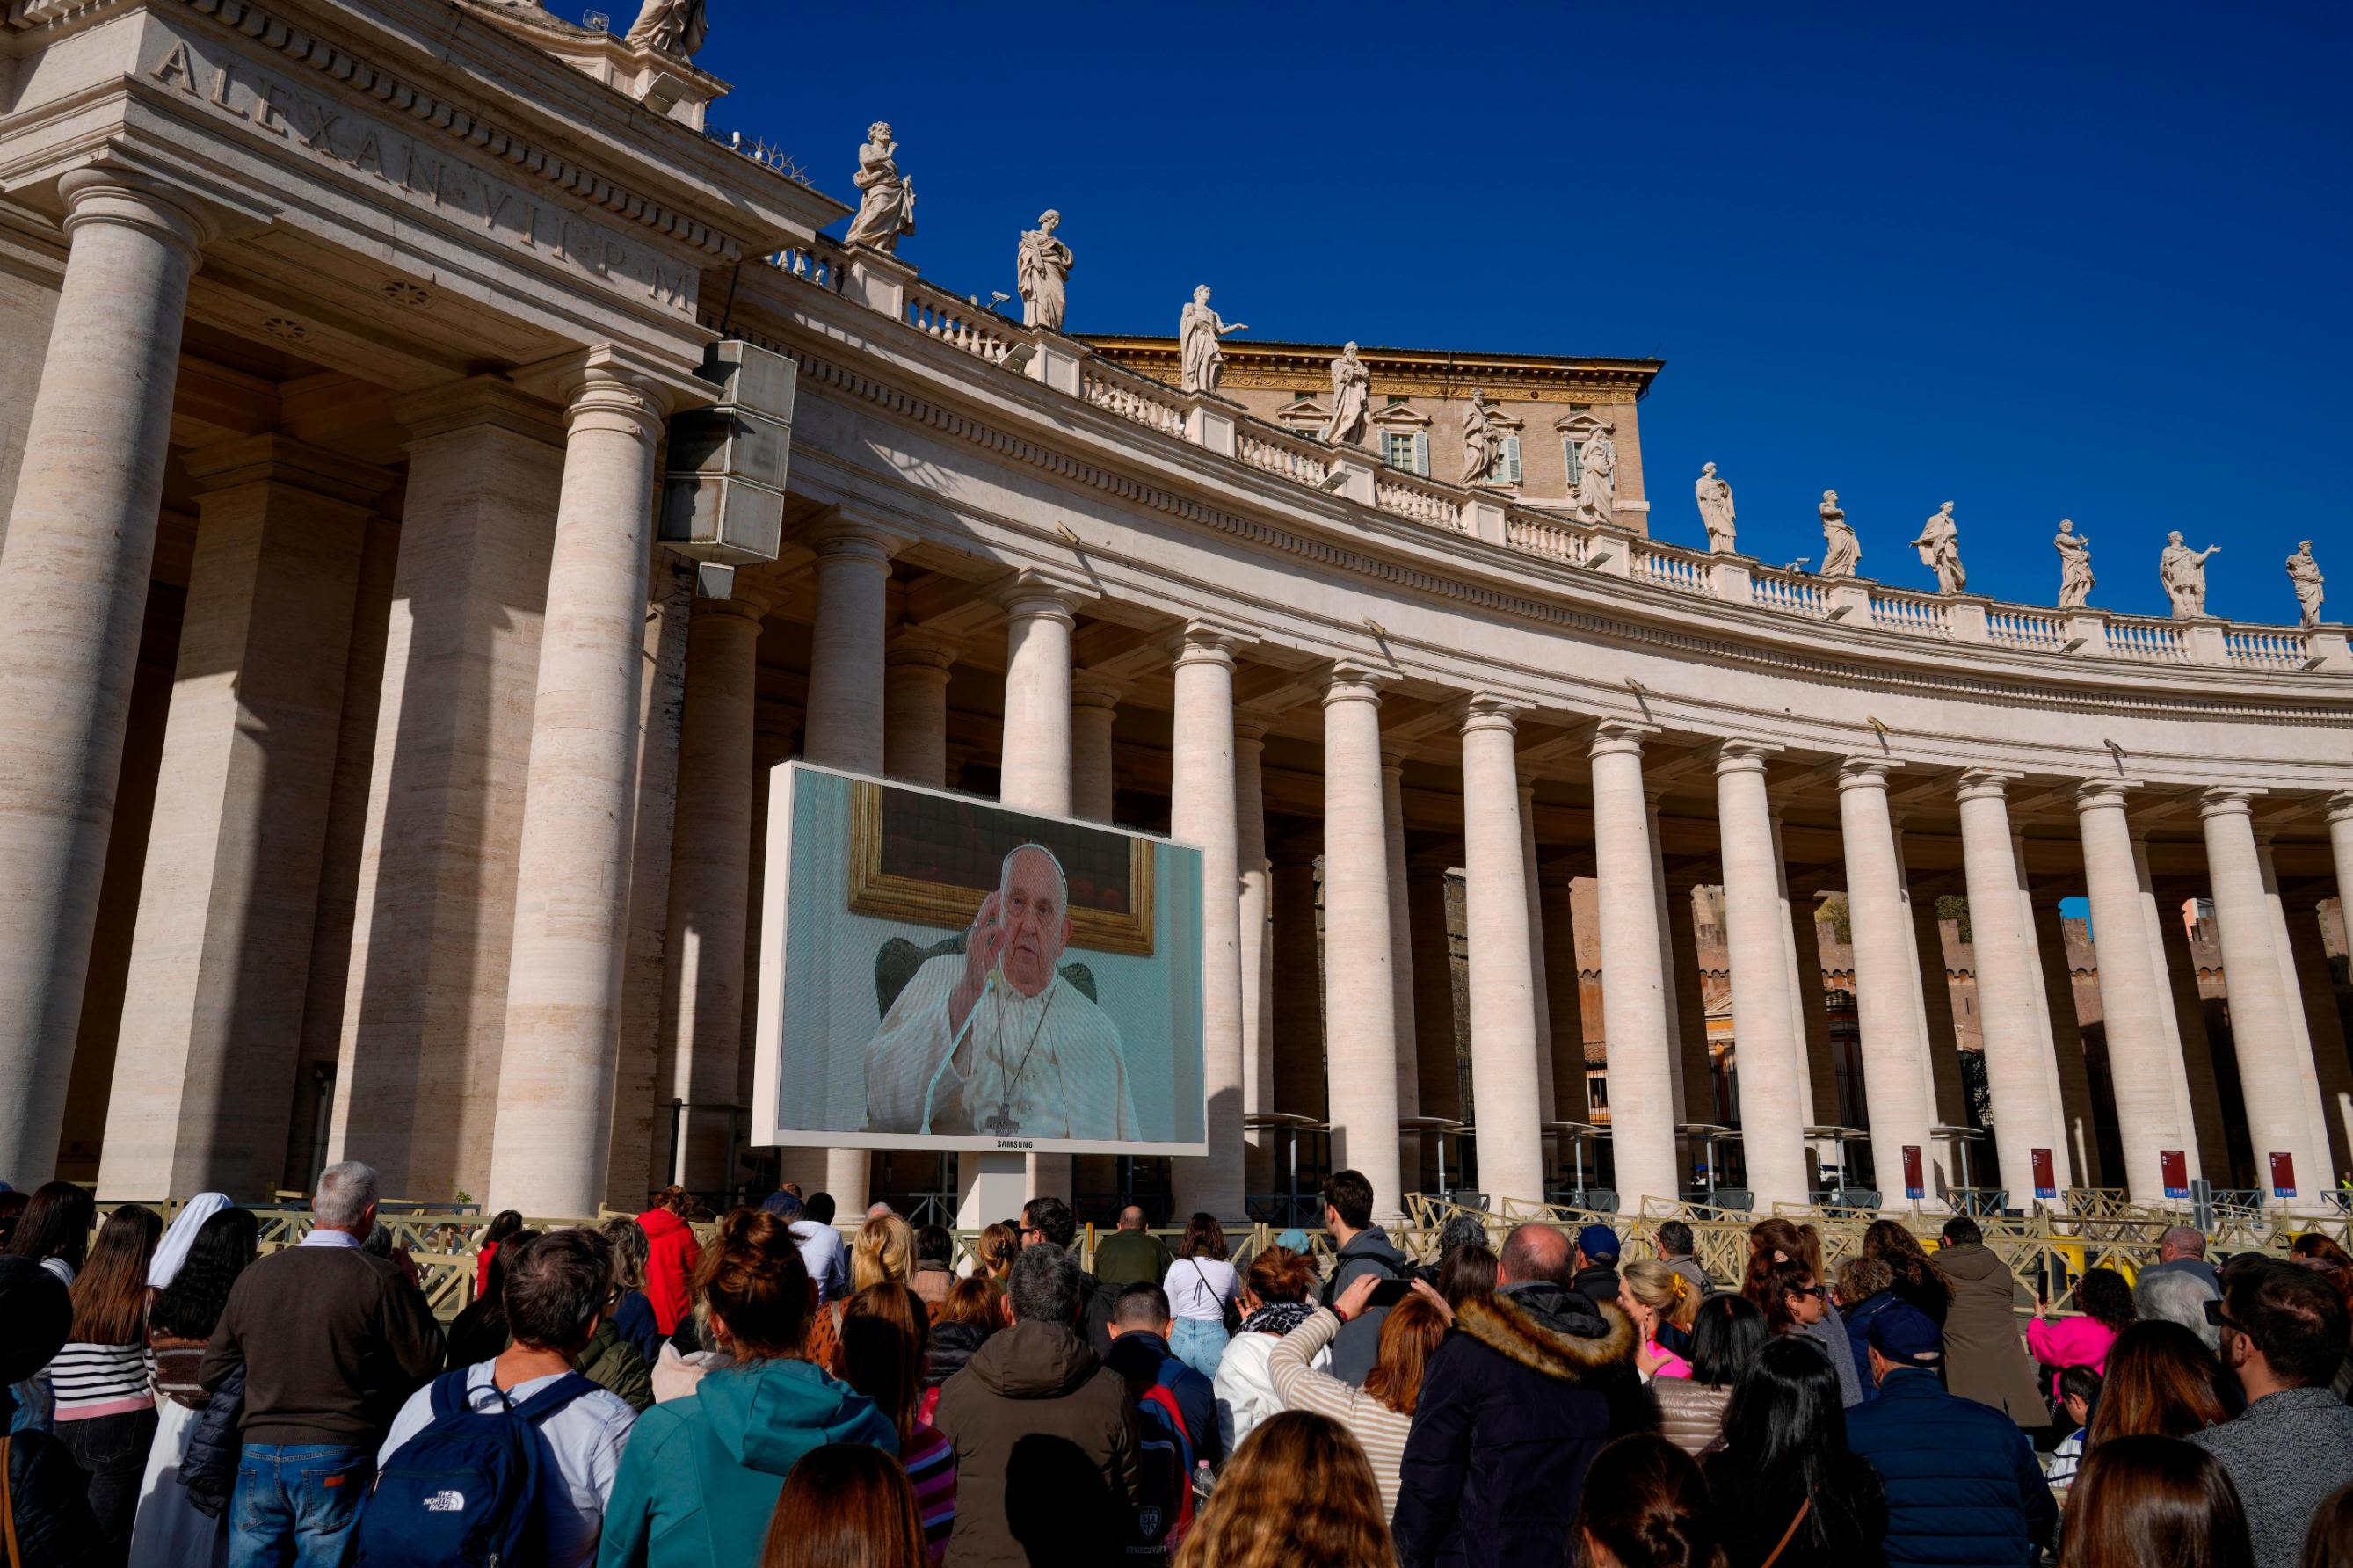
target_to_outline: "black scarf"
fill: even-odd
[[[1243,1332],[1262,1332],[1280,1336],[1286,1335],[1300,1326],[1314,1310],[1312,1305],[1302,1302],[1273,1302],[1263,1305],[1246,1318],[1240,1327]]]

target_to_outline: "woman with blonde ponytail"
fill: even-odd
[[[1622,1266],[1620,1302],[1640,1334],[1635,1363],[1645,1383],[1655,1377],[1689,1378],[1693,1371],[1689,1361],[1659,1344],[1658,1332],[1662,1323],[1688,1331],[1698,1309],[1699,1296],[1687,1279],[1664,1262],[1645,1259]]]

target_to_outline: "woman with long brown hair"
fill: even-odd
[[[2094,1447],[2069,1492],[2060,1568],[2253,1568],[2254,1557],[2242,1500],[2222,1465],[2203,1448],[2173,1438],[2136,1435]]]
[[[47,1369],[55,1394],[55,1431],[63,1447],[90,1476],[90,1500],[109,1555],[119,1558],[125,1551],[136,1511],[139,1486],[158,1421],[151,1384],[147,1343],[147,1279],[151,1258],[164,1226],[159,1215],[140,1205],[124,1205],[107,1216],[71,1289],[72,1323],[69,1339]]]
[[[1344,1322],[1353,1321],[1367,1309],[1380,1279],[1368,1271],[1353,1281],[1330,1308],[1317,1308],[1295,1329],[1276,1342],[1269,1358],[1269,1374],[1284,1405],[1291,1411],[1312,1411],[1339,1422],[1363,1448],[1380,1492],[1383,1519],[1392,1517],[1397,1504],[1404,1450],[1429,1361],[1452,1322],[1453,1310],[1428,1282],[1415,1281],[1411,1292],[1389,1309],[1381,1325],[1375,1364],[1359,1388],[1314,1366],[1314,1358],[1336,1338]]]
[[[775,1215],[742,1207],[724,1215],[698,1261],[692,1287],[707,1309],[707,1331],[733,1360],[705,1373],[692,1396],[658,1404],[638,1417],[607,1509],[599,1560],[609,1568],[707,1568],[708,1563],[747,1561],[760,1548],[786,1475],[807,1452],[835,1441],[877,1445],[896,1474],[897,1428],[871,1398],[837,1381],[806,1359],[813,1291],[806,1265],[786,1223]]]
[[[1811,1224],[1801,1226],[1778,1216],[1756,1223],[1749,1230],[1750,1252],[1745,1272],[1742,1292],[1769,1316],[1773,1308],[1767,1298],[1767,1279],[1776,1264],[1800,1263],[1818,1279],[1823,1275],[1823,1255],[1819,1233]]]
[[[907,1479],[886,1453],[861,1444],[834,1443],[814,1448],[796,1464],[780,1489],[766,1531],[759,1568],[925,1568],[925,1533]]]
[[[1307,1302],[1317,1278],[1312,1259],[1293,1248],[1276,1246],[1257,1253],[1243,1274],[1238,1300],[1243,1315],[1240,1330],[1229,1342],[1214,1382],[1220,1452],[1230,1453],[1257,1424],[1281,1412],[1283,1401],[1273,1384],[1270,1363],[1274,1346],[1306,1320],[1312,1310]],[[1328,1366],[1328,1352],[1317,1363]]]
[[[1175,1560],[1177,1568],[1375,1568],[1396,1561],[1388,1512],[1365,1451],[1344,1426],[1327,1416],[1293,1409],[1259,1426],[1236,1451]]]
[[[2148,1320],[2133,1323],[2117,1335],[2108,1349],[2105,1373],[2085,1452],[2095,1452],[2109,1440],[2131,1436],[2182,1438],[2224,1419],[2225,1408],[2217,1391],[2220,1362],[2194,1331],[2170,1321]]]
[[[1951,1289],[1918,1240],[1898,1222],[1883,1219],[1873,1223],[1865,1232],[1862,1255],[1886,1264],[1894,1277],[1890,1288],[1897,1299],[1917,1309],[1941,1327],[1949,1309]]]
[[[941,1387],[967,1363],[974,1353],[1008,1321],[1004,1292],[996,1281],[983,1273],[976,1273],[956,1280],[932,1318],[925,1359],[920,1417],[927,1423],[935,1409]]]
[[[897,1431],[900,1461],[913,1491],[933,1562],[944,1558],[955,1519],[956,1473],[954,1449],[946,1436],[920,1418],[928,1323],[920,1300],[904,1285],[885,1281],[862,1288],[845,1303],[841,1326],[840,1378],[872,1401]]]
[[[1239,1326],[1231,1312],[1240,1280],[1229,1258],[1223,1229],[1213,1215],[1198,1211],[1191,1216],[1175,1260],[1162,1281],[1175,1321],[1169,1347],[1177,1359],[1213,1381],[1233,1329]]]
[[[1618,1438],[1596,1456],[1583,1481],[1578,1524],[1579,1568],[1719,1568],[1722,1562],[1710,1495],[1697,1461],[1666,1437],[1646,1432]]]
[[[1012,1266],[1021,1249],[1019,1228],[1013,1222],[999,1221],[982,1228],[976,1246],[977,1269],[987,1276],[1001,1291],[1005,1286]]]

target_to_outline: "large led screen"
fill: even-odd
[[[1133,831],[1005,808],[995,804],[794,763],[773,771],[763,902],[754,1142],[782,1145],[1198,1155],[1206,1152],[1202,1049],[1201,866],[1198,849]]]

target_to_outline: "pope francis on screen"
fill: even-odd
[[[866,1049],[870,1131],[1128,1142],[1139,1138],[1119,1030],[1102,1010],[1060,974],[1058,964],[1071,936],[1065,873],[1051,851],[1032,843],[1015,848],[1003,861],[999,887],[984,900],[967,934],[965,951],[926,960],[895,999]]]

